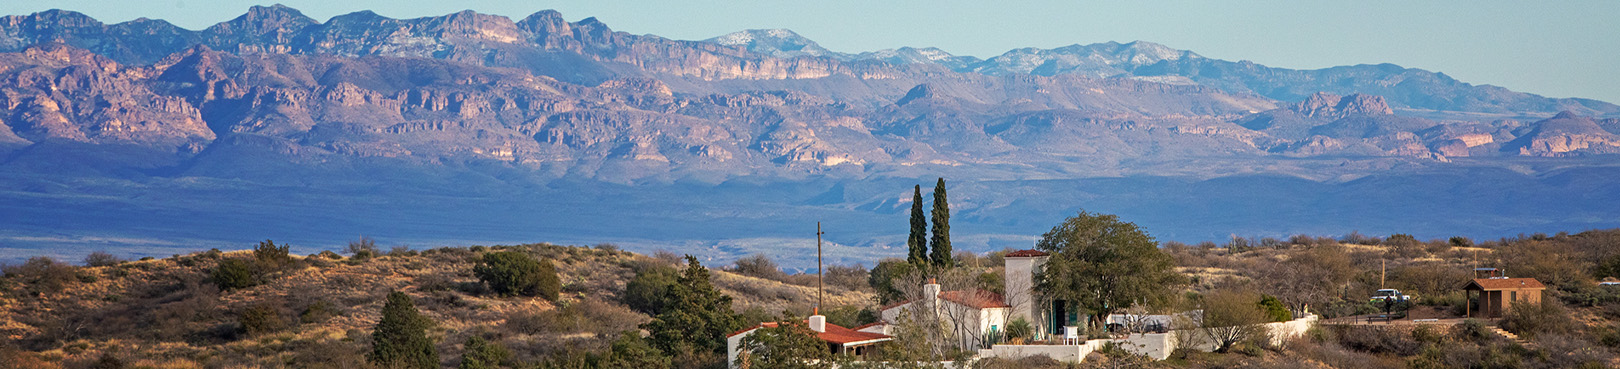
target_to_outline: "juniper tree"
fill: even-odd
[[[368,357],[369,362],[380,367],[397,368],[419,368],[426,369],[439,367],[439,357],[426,332],[431,322],[416,309],[409,296],[401,292],[391,291],[382,310],[382,316],[375,328],[373,335],[373,351]]]
[[[908,262],[919,265],[927,263],[929,259],[927,252],[927,220],[923,211],[922,204],[923,198],[920,192],[920,185],[914,185],[914,195],[911,208],[910,225],[910,235],[907,241],[909,252],[907,260]]]
[[[939,178],[935,188],[932,215],[933,224],[930,255],[931,262],[937,267],[949,267],[954,265],[950,236],[949,221],[950,217],[944,178]]]
[[[667,354],[689,351],[698,352],[721,352],[727,347],[726,336],[742,326],[740,320],[731,307],[731,297],[724,294],[711,283],[709,270],[701,265],[695,257],[686,255],[688,266],[675,284],[669,286],[665,301],[664,311],[642,326],[650,332],[649,340],[652,345]]]

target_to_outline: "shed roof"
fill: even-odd
[[[817,337],[823,341],[843,345],[867,343],[886,341],[893,338],[887,335],[867,332],[862,332],[839,326],[831,323],[826,323],[825,332],[817,332]],[[779,322],[765,322],[751,327],[740,330],[729,335],[726,337],[731,337],[742,334],[761,328],[778,327],[781,323]]]
[[[1485,279],[1473,279],[1465,289],[1480,290],[1496,290],[1519,289],[1546,289],[1545,285],[1533,278],[1487,278]]]
[[[1033,257],[1048,256],[1049,254],[1045,252],[1037,250],[1029,249],[1027,250],[1020,250],[1007,253],[1004,257]]]

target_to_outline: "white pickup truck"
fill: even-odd
[[[1379,289],[1374,293],[1370,299],[1370,302],[1377,303],[1388,300],[1397,301],[1409,301],[1413,296],[1402,294],[1398,289]]]

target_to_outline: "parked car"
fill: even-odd
[[[1400,302],[1409,301],[1413,296],[1402,294],[1398,289],[1379,289],[1374,293],[1370,299],[1370,302],[1375,303],[1379,303],[1388,300]]]

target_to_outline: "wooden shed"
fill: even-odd
[[[1533,278],[1499,278],[1473,279],[1465,288],[1465,310],[1468,316],[1478,318],[1499,318],[1515,303],[1540,303],[1545,285]]]

